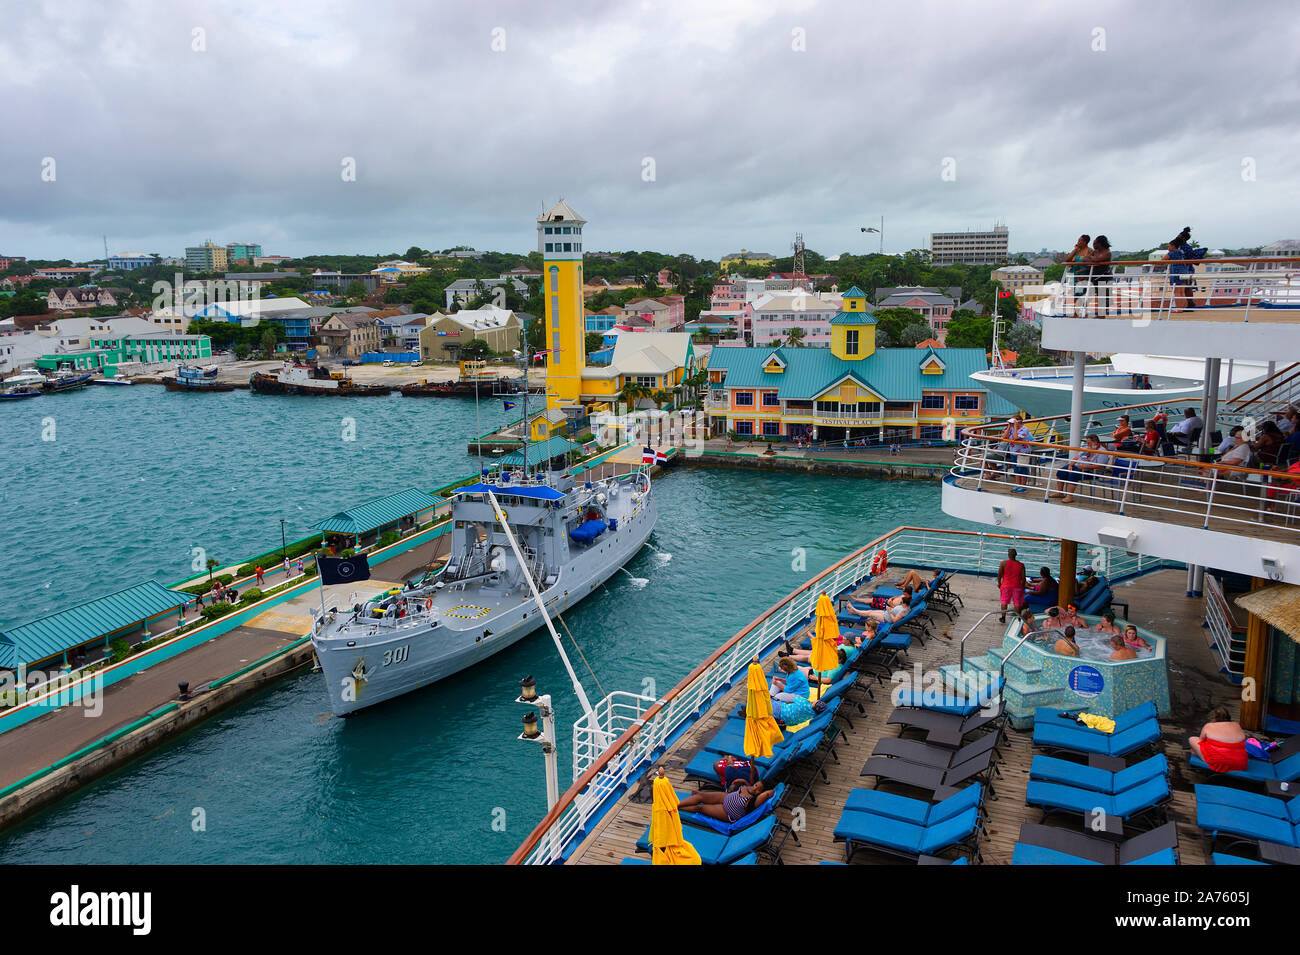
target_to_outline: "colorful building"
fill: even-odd
[[[543,287],[545,299],[545,349],[547,353],[547,409],[581,408],[582,372],[586,366],[583,279],[582,228],[587,222],[561,199],[537,220],[538,250],[543,258]]]
[[[843,310],[832,319],[830,348],[768,347],[714,348],[708,359],[709,396],[708,403],[712,432],[798,440],[951,440],[958,429],[1014,412],[1010,405],[976,385],[968,376],[989,366],[983,349],[875,348],[876,320],[866,308],[866,295],[854,287],[844,294]]]

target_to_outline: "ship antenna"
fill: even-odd
[[[523,349],[523,476],[526,482],[529,473],[528,450],[530,423],[528,413],[529,371],[530,372],[527,335],[521,324],[521,336]]]

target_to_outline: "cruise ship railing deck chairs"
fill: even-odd
[[[851,861],[854,853],[863,848],[918,861],[924,856],[934,857],[953,848],[975,861],[979,861],[979,838],[984,828],[983,791],[978,785],[971,785],[934,804],[923,801],[867,789],[858,789],[851,792],[834,830],[834,840],[845,843],[845,862]]]
[[[1300,783],[1300,734],[1296,734],[1270,752],[1268,760],[1249,758],[1247,770],[1217,773],[1199,756],[1192,754],[1189,761],[1192,767],[1214,777],[1218,776],[1231,781],[1243,781],[1249,783]]]
[[[700,828],[683,821],[683,835],[700,855],[702,863],[706,865],[725,865],[736,864],[751,854],[764,855],[779,861],[771,847],[773,836],[780,824],[770,812],[746,828],[735,831],[729,835],[724,835],[712,829]],[[649,825],[636,845],[637,851],[650,853],[649,832]]]
[[[961,745],[971,733],[983,730],[994,730],[1000,735],[1005,735],[1005,704],[1000,700],[993,708],[987,710],[977,710],[968,715],[964,715],[910,706],[896,707],[887,718],[886,725],[898,725],[900,738],[911,731],[923,733],[925,742],[943,746],[956,747]]]
[[[1043,809],[1045,815],[1060,812],[1080,815],[1086,819],[1098,815],[1110,819],[1118,819],[1125,823],[1132,823],[1149,818],[1163,819],[1171,794],[1168,780],[1162,775],[1112,795],[1068,785],[1030,780],[1026,790],[1026,804]]]
[[[1147,702],[1115,717],[1115,728],[1112,734],[1077,724],[1072,719],[1049,707],[1041,707],[1035,710],[1033,746],[1052,752],[1062,752],[1086,755],[1121,757],[1137,752],[1154,743],[1160,738],[1160,729],[1154,704]]]
[[[1164,754],[1156,754],[1142,761],[1115,771],[1043,755],[1034,755],[1030,767],[1030,781],[1065,785],[1102,794],[1115,795],[1155,779],[1167,778],[1170,764]]]
[[[1012,865],[1175,865],[1178,861],[1177,851],[1178,841],[1176,825],[1171,821],[1148,831],[1117,841],[1055,826],[1032,823],[1023,824],[1013,851]]]

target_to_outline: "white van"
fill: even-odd
[[[394,361],[390,359],[386,359],[382,361],[382,366],[387,367],[394,366]]]

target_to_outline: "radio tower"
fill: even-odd
[[[792,288],[803,288],[807,291],[808,285],[805,263],[805,244],[802,234],[797,233],[792,246],[794,254],[792,272]]]

